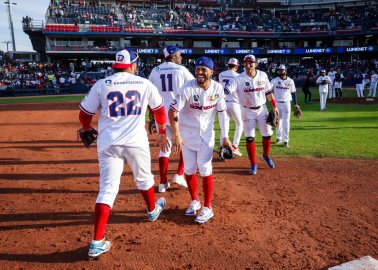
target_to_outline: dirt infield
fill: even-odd
[[[213,205],[215,216],[213,220],[202,227],[183,215],[190,199],[188,191],[176,186],[163,195],[167,200],[167,208],[156,222],[147,222],[144,202],[131,179],[130,169],[126,167],[121,183],[121,190],[111,214],[106,236],[113,244],[111,250],[96,261],[88,261],[86,256],[92,235],[93,210],[98,187],[98,167],[95,148],[85,150],[76,141],[76,131],[78,127],[78,107],[76,102],[62,104],[0,105],[0,208],[0,269],[322,269],[367,255],[378,258],[378,187],[377,176],[378,161],[321,159],[305,158],[275,158],[277,169],[269,169],[262,161],[258,161],[259,171],[257,176],[248,176],[248,163],[246,159],[238,159],[226,162],[214,161],[215,186]],[[154,175],[158,173],[157,148],[152,147]],[[173,176],[176,164],[171,164],[169,173]],[[172,163],[176,163],[178,157],[174,155]]]

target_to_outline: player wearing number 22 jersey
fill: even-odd
[[[167,113],[168,113],[169,107],[182,85],[188,81],[194,79],[194,77],[185,67],[181,65],[182,58],[180,49],[172,45],[171,45],[164,49],[165,62],[154,68],[150,74],[149,79],[157,88],[164,101],[164,106]],[[171,148],[166,152],[160,151],[159,156],[159,160],[160,182],[158,192],[164,192],[168,189],[170,185],[167,179],[167,174],[169,159],[171,152]],[[187,187],[185,179],[183,175],[184,171],[184,167],[182,154],[180,151],[180,157],[177,172],[173,179],[174,183]],[[171,129],[168,121],[166,133],[168,141],[171,143]]]
[[[165,200],[161,197],[155,204],[154,189],[154,180],[151,170],[151,160],[147,133],[145,127],[145,115],[148,104],[154,112],[159,129],[158,139],[162,150],[167,150],[167,141],[165,133],[166,123],[166,116],[162,98],[154,85],[147,80],[136,75],[138,55],[130,50],[122,50],[116,54],[116,61],[112,68],[118,70],[115,74],[97,82],[80,104],[80,113],[79,118],[84,130],[89,130],[92,117],[98,110],[100,111],[98,123],[99,133],[97,143],[100,174],[100,184],[95,209],[95,216],[94,237],[89,249],[89,257],[96,257],[110,249],[110,242],[105,240],[105,229],[109,215],[119,189],[120,182],[125,160],[129,164],[136,184],[147,204],[148,218],[152,221],[156,220],[165,206]]]

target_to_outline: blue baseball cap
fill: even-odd
[[[205,56],[201,57],[195,60],[195,64],[196,68],[198,66],[204,66],[212,70],[214,69],[214,64],[212,59],[207,57],[203,57]]]
[[[122,69],[131,67],[133,63],[134,63],[138,60],[139,56],[137,53],[136,53],[131,49],[125,49],[121,51],[120,51],[116,54],[116,58],[115,62],[112,66],[112,68],[115,68]]]
[[[165,59],[166,58],[172,54],[178,51],[182,51],[180,49],[173,45],[171,45],[167,46],[163,51]]]

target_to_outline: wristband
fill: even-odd
[[[274,99],[270,101],[271,104],[273,108],[276,108],[276,101]]]
[[[165,128],[163,129],[164,128],[158,130],[158,134],[166,134],[166,129]]]

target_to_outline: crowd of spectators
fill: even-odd
[[[82,24],[86,23],[98,25],[123,25],[130,28],[147,28],[156,30],[167,29],[183,29],[187,30],[198,29],[225,31],[276,32],[304,32],[346,30],[360,29],[364,30],[378,27],[378,4],[373,2],[363,6],[345,7],[339,4],[332,8],[300,9],[291,10],[254,8],[253,10],[247,9],[232,10],[215,8],[205,8],[197,4],[188,3],[181,7],[177,5],[172,9],[165,7],[158,7],[156,3],[143,7],[132,6],[129,2],[121,2],[117,5],[106,2],[91,1],[79,2],[64,0],[51,2],[49,9],[49,22]],[[123,14],[122,19],[117,16]]]

